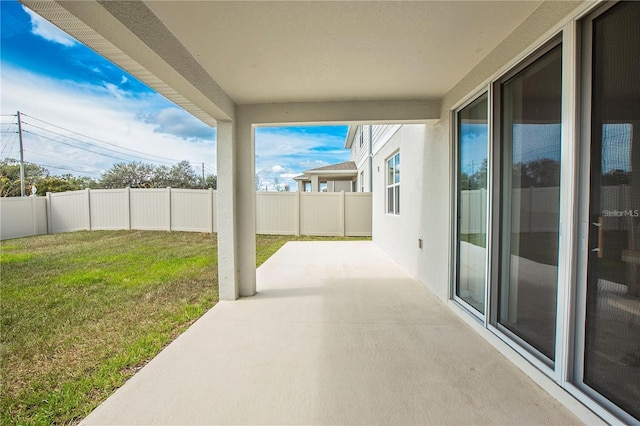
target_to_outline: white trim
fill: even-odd
[[[449,278],[448,299],[452,299],[460,304],[465,309],[475,316],[485,325],[487,324],[487,296],[490,282],[489,269],[489,263],[490,257],[488,243],[490,226],[489,196],[490,192],[488,186],[490,182],[487,168],[487,204],[485,254],[484,303],[484,312],[480,312],[474,307],[456,294],[456,287],[458,279],[457,267],[458,261],[458,208],[458,181],[459,147],[459,113],[486,94],[487,106],[487,155],[489,155],[492,140],[490,132],[491,108],[489,91],[486,87],[485,90],[478,92],[465,103],[455,110],[450,110],[449,131],[451,136],[450,149],[451,166],[450,195],[451,199],[449,217],[454,218],[451,228],[451,233],[449,253],[450,259]],[[491,160],[488,156],[487,163]]]
[[[596,415],[610,425],[620,426],[624,426],[632,423],[626,423],[617,417],[608,410],[602,406],[599,402],[592,398],[580,388],[571,383],[567,382],[563,388],[572,396],[591,410]]]
[[[458,221],[457,217],[458,205],[458,166],[458,146],[457,142],[458,136],[457,127],[457,114],[458,110],[449,110],[449,142],[450,174],[449,185],[450,189],[449,216],[455,219],[450,224],[449,231],[450,239],[448,254],[449,252],[448,284],[447,295],[447,300],[453,300],[457,302],[463,301],[457,297],[455,290],[457,278],[457,271]]]
[[[572,329],[571,312],[573,311],[572,294],[574,282],[574,262],[576,215],[575,205],[577,188],[576,184],[577,168],[577,133],[576,129],[577,121],[576,117],[578,108],[577,102],[578,93],[576,85],[578,68],[577,63],[577,21],[568,22],[563,31],[562,47],[563,51],[562,62],[562,99],[561,116],[560,203],[559,208],[560,232],[558,250],[558,272],[556,308],[555,374],[555,379],[562,386],[567,382],[569,369]]]
[[[400,161],[400,149],[397,149],[385,159],[385,212],[387,215],[400,216],[400,197],[397,192],[401,185],[401,175],[399,177],[399,181],[395,183],[395,179],[397,166],[396,158],[396,155]],[[390,211],[389,200],[389,189],[393,188],[393,211]],[[389,181],[389,170],[391,160],[394,164],[392,182]],[[396,173],[400,175],[400,170]]]
[[[311,171],[307,171],[306,170],[305,175],[351,175],[355,176],[357,173],[357,169],[351,169],[349,170],[333,170]]]
[[[492,311],[491,284],[491,280],[493,273],[492,262],[491,262],[493,250],[493,227],[496,220],[492,220],[493,216],[494,198],[493,184],[495,176],[494,159],[494,119],[493,115],[494,95],[494,87],[491,83],[487,88],[487,99],[488,103],[487,107],[488,127],[487,178],[487,230],[486,253],[485,261],[486,263],[485,278],[486,282],[485,295],[485,305],[484,326],[488,328],[490,321],[490,316]]]

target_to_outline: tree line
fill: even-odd
[[[38,195],[44,195],[48,192],[61,192],[88,189],[143,188],[163,188],[167,187],[193,189],[217,189],[217,176],[213,174],[208,174],[203,177],[196,172],[188,161],[183,160],[170,167],[163,165],[158,166],[139,162],[117,163],[107,170],[97,179],[84,176],[75,176],[70,174],[52,175],[48,169],[33,163],[24,162],[24,178],[26,195],[31,195],[31,189],[34,185]],[[8,158],[0,161],[0,197],[12,197],[21,196],[20,164],[17,160]]]

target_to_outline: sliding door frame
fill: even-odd
[[[587,292],[589,257],[589,247],[591,182],[591,131],[593,44],[593,22],[620,2],[612,2],[602,4],[577,23],[575,28],[577,52],[577,67],[576,77],[581,97],[576,96],[576,116],[580,118],[576,131],[579,135],[576,144],[579,149],[579,173],[576,177],[577,185],[577,216],[575,229],[579,229],[574,238],[574,251],[575,255],[574,266],[576,287],[573,296],[573,316],[570,322],[570,338],[568,342],[567,358],[565,376],[567,382],[564,387],[581,401],[589,401],[589,406],[599,415],[612,424],[619,423],[621,419],[626,424],[635,424],[637,420],[584,382],[584,358],[586,354],[586,336]]]
[[[454,223],[452,229],[452,256],[454,260],[451,264],[452,268],[451,273],[452,279],[451,298],[486,327],[489,297],[490,269],[490,239],[491,234],[490,227],[492,210],[491,191],[492,171],[493,167],[492,158],[491,96],[489,88],[485,87],[481,90],[476,92],[451,112],[451,117],[453,140],[453,182],[454,194],[453,201]],[[459,251],[458,247],[459,227],[459,184],[458,180],[460,153],[460,122],[459,113],[485,94],[487,98],[487,127],[488,132],[487,139],[487,174],[486,226],[484,290],[484,313],[479,311],[457,295],[458,275]]]
[[[554,362],[547,358],[531,345],[511,331],[499,324],[499,289],[501,277],[503,234],[502,229],[511,229],[511,219],[503,214],[505,200],[502,193],[505,175],[508,179],[511,174],[505,174],[503,168],[502,106],[502,85],[542,57],[556,47],[561,45],[563,62],[562,79],[562,106],[561,127],[565,127],[565,72],[564,61],[565,51],[563,31],[561,30],[550,38],[541,46],[494,81],[491,87],[492,91],[492,126],[494,130],[492,139],[494,171],[493,179],[491,185],[492,198],[491,235],[492,242],[491,251],[491,271],[489,304],[491,308],[489,312],[489,329],[545,374],[557,381],[559,377]],[[560,335],[558,314],[564,307],[559,304],[560,298],[556,297],[555,359],[559,359],[557,340]],[[563,131],[561,135],[561,156],[566,144]],[[561,197],[559,216],[563,218],[563,210],[566,206]],[[557,297],[560,293],[560,274],[556,276],[557,284]],[[562,172],[562,163],[560,188],[563,189]],[[559,256],[558,271],[562,260]],[[562,236],[562,224],[559,230]],[[560,254],[560,243],[558,250]]]

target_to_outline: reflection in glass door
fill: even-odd
[[[562,47],[559,43],[500,84],[501,124],[500,153],[501,157],[500,236],[500,256],[497,321],[500,325],[553,362],[555,355],[556,308],[558,261],[560,158],[561,137]]]
[[[488,148],[487,93],[486,93],[458,112],[457,117],[457,213],[456,280],[455,295],[483,314],[485,310],[485,288],[487,225],[487,170]]]
[[[591,101],[587,108],[590,114],[591,146],[589,208],[588,264],[583,374],[584,383],[634,417],[640,420],[640,78],[640,50],[637,45],[640,38],[640,2],[620,2],[591,20],[585,28],[592,44],[584,49],[588,51],[585,67],[591,70]]]

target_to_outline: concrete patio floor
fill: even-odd
[[[220,302],[95,410],[81,424],[311,424],[315,425],[406,424],[582,424],[581,420],[527,376],[425,288],[404,271],[371,242],[290,242],[258,269],[258,295],[233,302]]]

